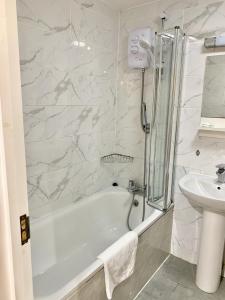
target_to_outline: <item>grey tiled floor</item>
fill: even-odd
[[[147,285],[142,292],[135,300],[221,300],[225,300],[225,280],[223,280],[218,291],[214,294],[209,294],[205,293],[199,289],[195,284],[195,275],[196,267],[180,259],[170,256],[169,258],[162,267],[156,274],[153,278]]]

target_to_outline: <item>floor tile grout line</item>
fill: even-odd
[[[162,267],[171,256],[171,254],[169,254],[166,258],[157,269],[152,275],[146,283],[141,289],[138,293],[133,299],[134,300],[136,300],[143,291],[145,288],[153,278],[156,274]]]
[[[195,300],[207,300],[211,299],[218,300],[224,300],[225,284],[225,280],[222,280],[219,288],[217,292],[213,294],[208,294],[198,288],[193,277],[193,269],[194,265],[190,263],[172,255],[168,255],[168,256],[154,273],[138,294],[133,300],[138,300],[139,298],[143,300],[157,299],[160,300],[186,299]],[[180,277],[184,277],[182,281],[180,281]],[[171,283],[167,283],[169,279]],[[172,281],[173,283],[171,286]]]

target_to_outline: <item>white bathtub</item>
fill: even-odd
[[[99,269],[103,267],[100,261],[96,259],[97,255],[113,243],[124,234],[128,231],[126,224],[127,216],[131,201],[131,196],[125,189],[112,187],[66,207],[37,220],[31,222],[31,238],[33,270],[34,296],[36,300],[59,300],[66,296],[70,291],[95,274]],[[146,220],[141,223],[142,203],[141,198],[139,198],[139,207],[134,207],[131,216],[131,222],[132,226],[139,235],[143,232],[157,219],[162,215],[162,213],[147,206],[146,209]]]

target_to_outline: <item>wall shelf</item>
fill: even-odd
[[[134,158],[130,156],[117,153],[114,153],[101,157],[101,161],[104,163],[132,163],[134,159]]]

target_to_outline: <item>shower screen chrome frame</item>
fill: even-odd
[[[160,64],[158,68],[155,60],[154,64],[155,66],[153,80],[153,110],[151,126],[150,141],[148,178],[147,185],[148,183],[147,192],[147,204],[162,211],[167,211],[173,202],[173,193],[174,171],[175,166],[174,162],[176,146],[178,124],[179,118],[179,107],[182,84],[183,67],[182,63],[183,59],[186,40],[184,32],[179,27],[175,27],[173,35],[165,33],[156,34],[155,43],[160,42],[160,49],[159,58]],[[163,172],[163,195],[154,199],[154,189],[155,163],[151,167],[152,159],[152,154],[153,150],[152,139],[156,124],[157,104],[160,98],[161,88],[161,72],[160,70],[162,66],[162,38],[167,38],[172,40],[172,56],[171,75],[169,85],[170,85],[168,109],[166,137],[166,144],[164,154],[164,163],[165,161]],[[157,51],[155,46],[154,56],[156,60]]]

